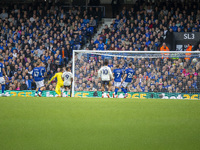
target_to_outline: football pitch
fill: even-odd
[[[43,97],[39,98],[13,97],[0,97],[0,149],[3,150],[84,150],[163,150],[200,150],[200,101],[196,100],[180,100],[146,99],[117,99],[85,98],[47,98]]]

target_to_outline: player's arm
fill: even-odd
[[[57,77],[57,74],[55,74],[48,83],[49,85],[53,79]]]
[[[3,73],[6,78],[7,76],[5,70],[5,68],[2,68]]]
[[[5,77],[5,80],[8,81],[7,78],[8,80],[5,70],[5,68],[2,68],[3,73]]]
[[[112,75],[115,76],[115,72],[113,72]]]
[[[61,77],[64,82],[64,74],[65,76],[64,72]]]
[[[121,72],[121,78],[123,78],[123,72]]]
[[[132,83],[133,83],[133,79],[135,79],[135,70],[133,73],[132,79]]]
[[[127,74],[126,72],[121,82],[124,82],[125,78],[126,80]]]
[[[44,77],[48,76],[47,75],[46,69],[44,69]]]
[[[114,78],[114,77],[110,68],[109,67],[109,72],[111,80],[115,79]]]
[[[121,74],[121,78],[123,78],[123,74]]]
[[[98,76],[99,80],[101,80],[100,76],[101,77],[102,68],[100,68],[100,70],[98,72]]]

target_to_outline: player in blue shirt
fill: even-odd
[[[4,75],[6,79],[7,77],[4,67],[3,60],[2,56],[1,58],[0,56],[0,82],[2,89],[2,96],[7,96],[4,94],[5,86],[5,82]]]
[[[120,69],[118,63],[116,66],[116,69],[113,70],[114,82],[115,89],[115,93],[113,93],[113,98],[117,98],[118,97],[117,93],[119,88],[121,85],[121,78],[123,74],[122,69]]]
[[[36,66],[33,70],[33,74],[32,74],[34,79],[36,83],[36,88],[35,97],[37,97],[37,94],[40,98],[42,96],[42,92],[44,89],[44,78],[46,70],[43,63],[39,61],[37,63],[37,68]],[[39,90],[39,94],[38,92]]]
[[[132,68],[132,63],[130,63],[129,62],[128,67],[125,71],[125,74],[121,82],[122,84],[122,89],[121,87],[122,90],[125,94],[124,98],[126,98],[128,96],[127,91],[127,87],[131,84],[133,77],[133,76],[135,73],[135,72]]]

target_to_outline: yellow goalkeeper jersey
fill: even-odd
[[[50,82],[55,78],[57,78],[57,84],[63,85],[62,74],[64,73],[61,72],[56,73],[51,79]]]

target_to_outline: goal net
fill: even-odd
[[[102,85],[101,81],[98,77],[98,71],[103,65],[105,59],[107,59],[112,72],[116,67],[118,63],[123,72],[124,72],[130,62],[133,64],[132,67],[135,72],[133,79],[131,83],[127,88],[128,94],[128,98],[149,98],[182,99],[200,99],[199,94],[200,90],[200,64],[199,60],[200,52],[198,51],[187,52],[183,51],[172,51],[170,52],[154,51],[108,51],[84,50],[73,50],[73,65],[72,69],[74,78],[72,86],[72,96],[79,97],[101,97],[102,95],[101,89]],[[118,98],[123,98],[124,94],[119,87],[118,94]],[[112,88],[110,95],[112,98],[112,94],[115,90],[113,81],[111,81]],[[106,89],[107,92],[107,86]]]

